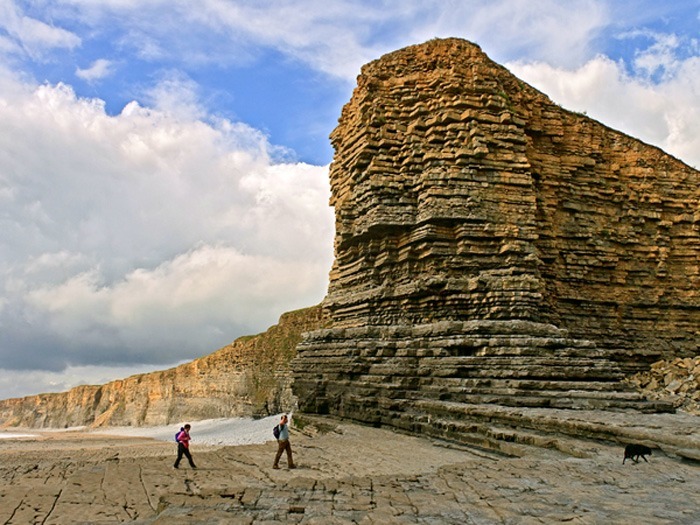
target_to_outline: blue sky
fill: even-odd
[[[333,213],[328,204],[327,166],[333,155],[328,138],[363,64],[393,50],[437,37],[462,37],[477,43],[489,56],[563,105],[660,147],[695,167],[700,165],[700,0],[671,2],[608,0],[517,0],[273,1],[0,0],[0,363],[0,398],[65,389],[80,383],[96,383],[142,371],[160,369],[210,352],[242,335],[256,333],[275,323],[282,312],[319,303],[325,294],[332,257]]]

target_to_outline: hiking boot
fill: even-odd
[[[277,465],[273,465],[273,467],[271,468],[276,469],[277,469],[281,468]]]
[[[290,465],[288,468],[291,469],[295,469],[297,468],[295,464]]]

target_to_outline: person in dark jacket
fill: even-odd
[[[292,469],[296,468],[292,456],[292,451],[289,439],[289,432],[288,419],[285,413],[281,418],[279,425],[279,436],[277,439],[278,443],[278,447],[273,466],[274,470],[279,468],[279,461],[283,452],[286,452],[287,458],[288,468]]]
[[[188,424],[186,424],[177,436],[178,447],[177,458],[173,468],[179,468],[179,464],[183,456],[184,455],[188,460],[190,465],[193,469],[197,468],[193,461],[191,454],[189,450],[189,442],[191,438],[189,432],[191,426]]]

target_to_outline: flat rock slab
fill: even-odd
[[[39,440],[13,439],[0,441],[0,524],[100,524],[125,523],[183,525],[197,523],[431,523],[440,524],[619,523],[692,524],[700,522],[700,466],[656,449],[648,461],[622,463],[622,446],[590,441],[572,443],[571,448],[586,448],[587,458],[575,458],[559,451],[526,446],[526,454],[515,458],[368,427],[331,421],[336,430],[317,435],[291,434],[298,469],[271,469],[276,444],[198,448],[195,437],[191,450],[200,469],[172,468],[176,450],[171,443],[71,432],[45,435]]]

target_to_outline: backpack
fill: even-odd
[[[280,429],[279,425],[276,425],[273,429],[273,436],[276,438],[274,439],[279,439],[280,433]]]
[[[181,432],[184,431],[184,427],[180,427],[182,428],[175,434],[175,441],[178,442],[179,442],[178,438]]]

